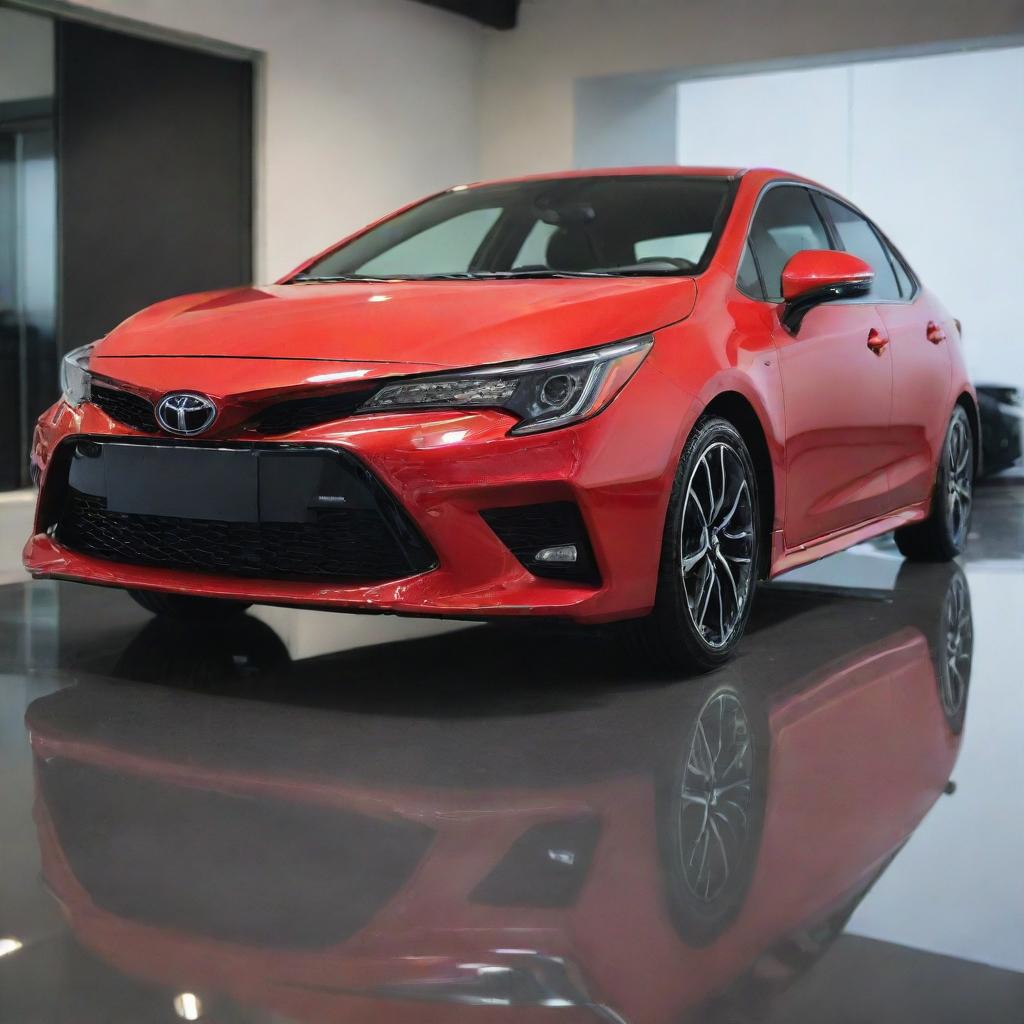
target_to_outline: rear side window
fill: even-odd
[[[767,299],[771,301],[782,301],[781,276],[783,268],[793,254],[808,249],[831,249],[825,228],[808,192],[799,186],[778,186],[770,189],[762,198],[751,225],[750,240],[760,268]]]
[[[906,267],[901,258],[888,244],[885,247],[896,275],[901,295],[905,299],[911,298],[914,292],[915,286]]]
[[[822,196],[822,200],[833,222],[840,245],[845,250],[862,259],[873,268],[875,276],[869,298],[877,300],[892,300],[900,298],[900,291],[892,264],[887,253],[874,229],[864,218],[848,207],[828,197]]]

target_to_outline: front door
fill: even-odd
[[[892,397],[892,363],[883,323],[872,301],[824,304],[809,311],[795,337],[776,318],[773,336],[780,358],[786,418],[786,503],[785,544],[790,549],[880,515],[887,509],[887,464],[891,457],[888,434]],[[771,187],[761,199],[751,224],[750,239],[767,302],[781,303],[781,273],[789,257],[802,250],[833,248],[830,236],[808,189],[795,184]]]
[[[785,543],[790,549],[884,513],[889,505],[887,468],[892,456],[889,434],[892,382],[892,354],[884,343],[884,326],[875,305],[867,303],[822,305],[808,312],[796,338],[779,325],[775,333],[783,381],[787,438],[786,450],[787,484]]]

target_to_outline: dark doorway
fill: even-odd
[[[60,236],[60,333],[63,351],[97,339],[130,314],[155,301],[183,293],[248,283],[252,276],[252,64],[69,21],[57,25],[57,85]]]

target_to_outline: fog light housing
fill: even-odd
[[[482,510],[480,514],[497,536],[529,572],[538,577],[581,583],[592,586],[600,585],[601,580],[593,550],[580,510],[574,502],[564,501]]]
[[[542,549],[534,555],[534,560],[540,562],[565,564],[570,563],[576,563],[578,559],[578,553],[575,544],[565,544]]]

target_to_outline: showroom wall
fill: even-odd
[[[51,96],[53,91],[53,47],[52,34],[47,23],[16,9],[0,8],[0,83],[0,102],[28,100]]]
[[[1024,231],[1024,197],[1019,184],[1024,165],[1024,47],[838,65],[795,71],[729,76],[684,82],[677,87],[677,158],[679,163],[778,166],[818,179],[858,202],[895,241],[925,282],[964,323],[968,364],[975,381],[1024,385],[1024,351],[1014,330],[1021,263],[1019,250]],[[776,122],[749,117],[749,100],[753,95],[768,109],[785,110],[792,124],[813,126],[813,130],[779,131]],[[831,119],[816,117],[821,108],[837,112]]]
[[[822,4],[811,0],[523,0],[518,27],[510,33],[487,33],[485,67],[481,96],[481,172],[485,176],[525,173],[572,166],[574,153],[574,101],[578,79],[594,76],[679,72],[688,69],[872,50],[1020,36],[1024,40],[1024,6],[1017,0],[899,0],[863,0],[855,4]],[[785,111],[752,111],[751,117],[773,117],[781,127],[787,123]]]
[[[483,28],[465,19],[404,0],[191,0],[78,0],[72,5],[262,52],[258,89],[256,278],[263,281],[282,275],[302,259],[378,215],[436,188],[477,177],[478,92]]]

